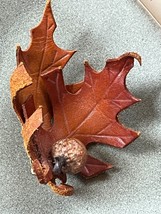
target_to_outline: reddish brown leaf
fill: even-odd
[[[83,142],[86,145],[92,142],[97,142],[106,144],[121,148],[127,145],[138,137],[139,133],[126,128],[118,122],[117,116],[120,111],[139,101],[130,94],[125,85],[125,78],[129,71],[133,66],[134,58],[140,59],[138,55],[133,53],[129,53],[117,58],[119,59],[108,60],[105,67],[102,72],[98,73],[91,68],[87,62],[85,64],[85,77],[81,87],[76,93],[70,93],[65,87],[61,69],[57,69],[46,73],[42,75],[53,107],[54,120],[54,124],[49,131],[50,134],[55,141],[65,138],[76,138]]]
[[[11,78],[11,91],[13,106],[22,124],[22,134],[26,151],[32,163],[32,166],[41,184],[46,182],[56,193],[64,195],[71,195],[73,192],[73,187],[65,184],[67,176],[63,175],[55,176],[52,170],[53,164],[51,158],[51,150],[52,146],[55,142],[64,138],[76,138],[86,145],[93,142],[103,143],[109,145],[121,148],[127,145],[138,137],[139,133],[126,128],[120,124],[117,117],[118,113],[139,100],[135,98],[130,94],[125,85],[125,79],[128,72],[133,66],[134,58],[141,62],[140,56],[134,53],[128,53],[116,59],[108,60],[105,67],[102,72],[98,73],[91,68],[87,62],[85,64],[85,76],[84,81],[71,85],[65,86],[62,73],[62,69],[74,53],[74,51],[66,51],[59,48],[53,40],[53,35],[56,25],[51,8],[50,0],[48,0],[46,6],[43,17],[39,25],[31,30],[31,42],[30,47],[23,52],[19,46],[17,49],[17,62],[18,66],[15,70]],[[87,178],[95,176],[111,167],[111,165],[98,160],[88,155],[86,164],[81,173]],[[62,181],[61,185],[57,186],[55,181],[57,177]]]
[[[72,86],[68,86],[69,92],[64,84],[62,73],[60,69],[53,70],[52,72],[48,72],[42,75],[43,78],[53,106],[54,123],[48,131],[43,130],[42,128],[38,130],[34,136],[33,141],[38,143],[44,158],[48,155],[54,142],[64,138],[76,138],[82,141],[86,145],[93,142],[97,142],[106,144],[121,148],[127,145],[138,137],[139,133],[126,128],[118,122],[117,114],[121,111],[139,100],[135,98],[130,94],[125,85],[125,78],[131,68],[133,67],[134,59],[135,57],[141,63],[139,55],[132,53],[128,53],[116,59],[108,60],[105,67],[102,72],[98,73],[91,68],[88,63],[85,63],[85,77],[83,82]],[[86,164],[82,172],[83,175],[87,178],[95,176],[111,167],[112,166],[91,157],[88,157]]]
[[[79,139],[86,145],[92,142],[98,142],[107,144],[122,148],[128,144],[138,136],[138,133],[128,129],[118,123],[117,115],[120,111],[139,100],[135,98],[130,94],[125,86],[125,79],[128,72],[133,67],[134,59],[135,57],[140,61],[139,56],[133,53],[129,53],[113,60],[108,60],[105,67],[102,72],[97,73],[85,62],[85,77],[83,82],[72,86],[69,86],[70,92],[65,87],[61,70],[57,69],[42,75],[47,90],[52,103],[54,116],[54,123],[48,131],[40,127],[34,134],[32,138],[32,142],[37,145],[38,150],[37,153],[39,154],[38,159],[41,164],[46,163],[50,164],[48,159],[53,143],[64,138],[74,137]],[[86,178],[95,176],[111,167],[110,165],[102,162],[91,157],[88,157],[87,161],[82,173]],[[49,181],[49,178],[45,176],[42,170],[40,174],[39,169],[37,176],[43,182]],[[28,102],[25,103],[26,108],[30,110],[31,104],[28,106]]]
[[[41,73],[50,71],[60,66],[62,69],[75,52],[76,51],[69,51],[61,49],[56,45],[53,39],[53,33],[56,28],[56,24],[52,13],[51,4],[50,0],[48,0],[46,6],[42,20],[38,26],[31,30],[31,42],[30,46],[26,51],[22,51],[20,47],[17,48],[17,64],[19,65],[20,62],[23,62],[27,72],[32,79],[33,84],[25,88],[19,94],[19,101],[22,105],[30,95],[33,95],[35,106],[37,109],[41,104],[43,107],[43,114],[45,119],[45,123],[48,123],[50,118],[50,107],[49,103],[48,96],[45,89],[40,75]]]

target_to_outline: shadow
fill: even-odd
[[[113,168],[95,177],[90,179],[86,179],[79,175],[77,175],[77,177],[79,180],[83,185],[83,187],[81,184],[81,187],[77,186],[73,187],[75,188],[75,195],[76,197],[80,197],[82,201],[84,195],[88,195],[88,200],[93,200],[93,196],[94,198],[96,193],[97,196],[98,192],[98,189],[100,185],[100,190],[103,189],[103,185],[110,185],[110,182],[113,178],[114,175],[115,177],[117,172],[118,174],[120,170],[119,168]]]
[[[124,152],[131,153],[136,155],[143,154],[141,155],[146,154],[154,154],[154,152],[156,152],[160,150],[160,149],[159,145],[157,145],[155,140],[152,137],[150,140],[150,136],[146,136],[146,134],[142,134],[140,137],[131,144],[125,148],[124,147]]]
[[[77,177],[81,183],[82,183],[84,184],[80,186],[82,187],[77,186],[73,187],[75,188],[75,194],[77,198],[77,196],[81,197],[85,195],[89,195],[88,196],[89,201],[91,199],[92,201],[92,197],[93,197],[95,193],[94,190],[95,186],[97,186],[97,187],[106,181],[107,182],[109,181],[110,177],[108,173],[106,172],[104,173],[103,173],[98,176],[87,180],[84,178],[83,178],[79,175],[77,175]],[[98,190],[99,189],[96,189],[96,193]]]
[[[119,114],[119,121],[121,121],[121,123],[126,124],[134,129],[139,127],[141,122],[141,126],[146,126],[146,127],[157,119],[158,119],[159,115],[159,113],[156,109],[156,107],[155,103],[157,103],[157,99],[158,100],[161,93],[161,87],[155,87],[151,89],[150,88],[145,86],[144,89],[139,89],[139,91],[135,92],[135,97],[142,99],[140,103],[137,103],[125,110]]]
[[[156,121],[160,120],[160,113],[157,108],[157,102],[161,93],[161,87],[156,87],[150,88],[146,86],[144,87],[145,88],[140,90],[135,93],[135,97],[141,98],[141,102],[134,105],[119,114],[119,121],[127,127],[131,127],[134,130],[138,130],[142,133],[141,134],[138,139],[136,139],[133,143],[129,145],[125,148],[123,149],[127,152],[130,152],[136,154],[140,154],[151,153],[158,150],[157,139],[154,139],[154,133],[152,133],[152,129],[153,125]]]
[[[77,177],[81,183],[82,183],[89,186],[102,181],[110,179],[109,178],[109,174],[107,170],[106,172],[102,173],[99,175],[95,177],[87,179],[83,177],[79,174],[78,173]]]

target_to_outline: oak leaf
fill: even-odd
[[[84,80],[81,84],[79,89],[74,93],[70,93],[73,92],[66,89],[68,88],[65,86],[61,69],[56,69],[45,73],[41,75],[50,98],[53,107],[54,123],[48,131],[54,141],[57,141],[64,138],[69,138],[73,137],[78,139],[86,145],[92,142],[97,142],[106,144],[121,148],[124,147],[137,138],[139,133],[125,127],[119,123],[117,116],[119,112],[131,105],[139,101],[139,100],[130,94],[125,85],[125,78],[129,71],[133,67],[134,57],[140,61],[140,56],[134,53],[127,53],[116,59],[108,60],[103,70],[99,73],[93,70],[87,62],[85,62],[85,75]]]
[[[65,86],[61,69],[57,69],[45,73],[41,75],[50,98],[53,109],[53,123],[49,129],[45,130],[41,127],[34,133],[32,141],[38,146],[41,155],[40,162],[43,163],[47,163],[49,158],[48,158],[53,144],[59,140],[66,138],[78,138],[86,147],[89,143],[96,142],[122,148],[126,146],[140,135],[139,133],[125,127],[119,123],[117,116],[120,111],[139,101],[139,100],[130,94],[125,85],[125,77],[133,66],[135,57],[141,64],[141,57],[135,53],[127,53],[116,59],[108,60],[104,69],[98,73],[91,68],[87,62],[85,64],[85,76],[84,81],[75,85]],[[104,171],[112,167],[110,164],[98,160],[90,156],[88,156],[86,164],[81,173],[84,177],[89,178],[95,176]],[[40,178],[42,178],[43,172]]]
[[[141,64],[141,57],[135,53],[127,53],[116,59],[108,60],[103,71],[99,72],[94,71],[86,61],[85,66],[85,76],[83,82],[65,86],[62,73],[63,68],[75,51],[66,51],[58,48],[53,39],[53,33],[56,27],[56,24],[52,14],[51,5],[50,0],[48,0],[46,6],[42,20],[38,26],[31,30],[32,39],[30,46],[26,51],[22,51],[20,47],[17,47],[17,66],[11,78],[11,95],[14,108],[22,124],[22,134],[26,151],[32,163],[32,166],[40,182],[47,184],[56,192],[63,195],[71,195],[73,192],[73,187],[66,184],[66,175],[57,176],[53,174],[52,168],[51,151],[52,145],[57,141],[64,138],[78,138],[86,147],[89,143],[96,142],[122,148],[138,137],[139,133],[126,128],[119,123],[117,116],[119,112],[138,101],[140,101],[130,94],[125,85],[125,79],[128,72],[133,66],[135,57]],[[104,171],[112,167],[109,163],[105,163],[93,157],[88,155],[86,164],[81,172],[84,177],[89,178],[95,176]],[[55,181],[58,177],[63,183],[57,186]]]
[[[27,50],[23,51],[19,45],[17,48],[17,65],[19,66],[20,63],[22,63],[30,77],[32,78],[32,84],[20,91],[19,94],[17,103],[19,103],[19,105],[16,109],[20,119],[23,123],[24,121],[22,110],[19,106],[23,104],[29,96],[33,95],[34,100],[35,108],[37,108],[43,104],[43,115],[45,119],[44,123],[47,127],[49,122],[51,113],[49,104],[48,96],[41,77],[41,73],[51,70],[60,66],[63,69],[66,64],[75,52],[75,51],[64,50],[58,47],[55,43],[53,39],[53,33],[56,28],[56,23],[53,16],[51,6],[51,2],[52,1],[48,0],[45,9],[43,17],[39,25],[31,30],[31,44]]]

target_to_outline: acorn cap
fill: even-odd
[[[61,140],[60,140],[55,143],[52,148],[52,154],[53,158],[60,157],[64,157],[66,161],[66,166],[62,169],[64,173],[71,172],[74,174],[79,173],[82,169],[86,162],[87,156],[87,151],[85,147],[82,143],[82,142],[77,139],[73,138],[69,138]]]

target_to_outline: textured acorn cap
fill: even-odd
[[[66,167],[62,170],[66,173],[67,172],[71,172],[75,174],[80,172],[85,164],[86,163],[87,155],[87,151],[84,145],[78,139],[72,138],[68,138],[56,142],[53,146],[52,149],[52,154],[53,158],[56,157],[63,156],[66,160]]]

